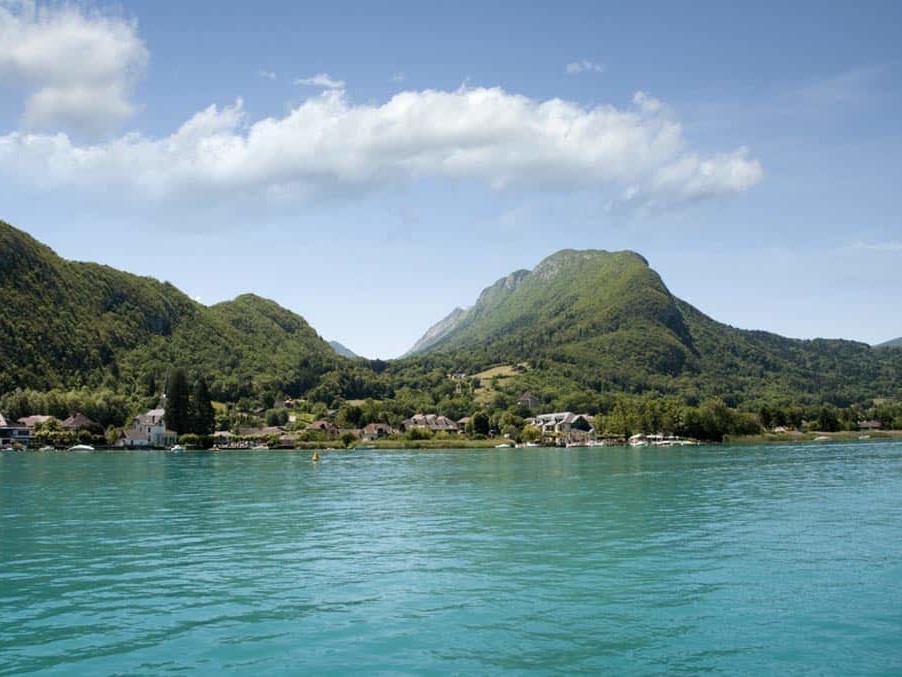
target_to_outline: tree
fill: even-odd
[[[490,423],[489,419],[485,412],[479,411],[474,413],[471,419],[473,434],[478,435],[488,436],[489,433]]]
[[[191,416],[189,388],[185,371],[181,368],[171,369],[168,375],[165,402],[165,419],[167,428],[179,434],[191,432]]]
[[[201,375],[195,383],[193,396],[190,402],[191,418],[191,431],[199,435],[211,435],[215,429],[216,417],[205,379]]]

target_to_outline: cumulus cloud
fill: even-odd
[[[687,146],[681,126],[659,102],[644,93],[623,109],[608,105],[589,108],[559,99],[540,101],[499,88],[462,88],[452,91],[430,90],[400,92],[382,104],[352,104],[343,90],[331,89],[305,100],[283,116],[250,121],[240,100],[228,107],[211,106],[195,115],[168,137],[155,139],[133,133],[102,144],[79,145],[65,134],[13,133],[0,137],[0,169],[15,178],[51,185],[119,187],[139,195],[174,199],[183,195],[217,195],[254,194],[294,199],[330,193],[369,191],[384,185],[411,182],[423,177],[474,180],[498,189],[520,186],[559,190],[613,191],[625,198],[670,205],[744,192],[762,178],[762,168],[745,147],[704,158]]]
[[[583,59],[566,64],[565,71],[568,75],[577,75],[583,73],[601,73],[605,70],[603,65],[598,63]]]
[[[711,199],[723,195],[745,192],[763,178],[760,163],[750,159],[748,148],[742,147],[730,153],[716,155],[704,160],[693,153],[688,153],[654,171],[645,185],[632,185],[624,193],[624,197],[631,201],[640,201],[654,207],[668,207],[676,204]]]
[[[116,127],[136,111],[130,99],[134,84],[146,65],[149,54],[137,33],[136,25],[121,18],[87,13],[71,3],[37,8],[33,2],[12,2],[0,0],[0,80],[22,86],[28,91],[22,121],[27,130],[45,130],[68,129],[79,133],[98,134]]]
[[[307,78],[296,79],[293,84],[297,85],[321,87],[327,89],[344,89],[345,85],[344,81],[332,79],[328,74],[320,73]]]

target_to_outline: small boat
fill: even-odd
[[[501,443],[496,445],[495,446],[496,449],[509,448],[511,447],[511,445],[507,443]]]
[[[181,446],[183,445],[176,444],[169,449],[169,451],[174,452],[180,452],[185,451],[185,447]]]
[[[55,451],[55,447],[47,445],[40,448],[39,451],[45,452],[48,451]]]
[[[262,445],[257,445],[251,448],[251,450],[269,450],[269,446],[260,444]]]
[[[95,451],[94,446],[82,444],[78,444],[68,448],[67,451],[77,451],[75,452],[84,451]]]

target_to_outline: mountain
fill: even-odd
[[[355,353],[345,346],[339,342],[334,340],[332,340],[327,342],[337,354],[343,357],[354,359],[359,357]]]
[[[719,323],[671,294],[660,277],[640,254],[628,251],[616,252],[563,250],[545,259],[533,271],[517,271],[488,287],[469,310],[457,311],[429,329],[411,351],[414,356],[446,356],[455,364],[455,369],[475,373],[494,364],[526,365],[530,368],[517,383],[539,390],[550,383],[575,382],[587,391],[670,392],[692,399],[717,395],[732,403],[754,399],[827,399],[838,402],[851,402],[866,396],[902,396],[902,359],[886,357],[862,343],[840,340],[793,340],[766,332],[741,330]]]
[[[839,340],[803,341],[725,326],[673,296],[644,258],[634,252],[561,251],[545,259],[533,271],[518,270],[486,288],[470,309],[457,309],[427,332],[405,359],[389,361],[342,358],[303,318],[271,301],[249,293],[207,308],[170,284],[96,264],[67,261],[20,230],[0,221],[0,396],[22,389],[114,393],[136,407],[160,394],[168,369],[178,365],[205,377],[212,399],[254,408],[283,395],[329,405],[338,400],[382,402],[382,415],[401,421],[416,411],[438,409],[459,419],[477,406],[500,410],[509,407],[525,389],[539,395],[546,406],[594,411],[609,406],[612,392],[676,394],[689,404],[717,396],[731,406],[778,402],[845,406],[879,397],[902,399],[902,350],[875,350],[864,344]],[[475,374],[500,366],[479,380],[448,379],[448,374]]]
[[[0,355],[0,393],[24,386],[37,389],[109,386],[134,390],[159,388],[169,367],[179,365],[204,373],[214,397],[259,396],[268,392],[294,394],[311,386],[335,361],[334,351],[302,318],[268,300],[250,294],[206,308],[168,283],[126,273],[98,264],[66,261],[25,233],[0,220]]]
[[[516,271],[486,288],[469,310],[456,312],[427,331],[410,352],[452,352],[463,348],[485,354],[520,352],[525,359],[538,354],[548,357],[587,358],[593,363],[613,352],[619,352],[620,344],[639,341],[661,356],[651,368],[678,370],[693,352],[676,301],[644,259],[634,252],[605,252],[564,250],[545,259],[532,271]],[[674,362],[669,368],[664,362]]]
[[[874,346],[876,348],[902,347],[902,337],[898,337],[900,338],[893,339]]]
[[[426,332],[404,356],[405,357],[426,351],[448,334],[458,327],[460,318],[466,315],[466,311],[458,307],[454,309],[451,313],[431,327]]]

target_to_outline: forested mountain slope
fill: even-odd
[[[329,345],[299,316],[267,300],[249,294],[208,308],[196,302],[170,284],[122,272],[97,264],[65,261],[44,245],[4,222],[0,222],[0,375],[0,393],[18,387],[39,389],[107,386],[140,390],[159,388],[167,370],[178,364],[206,374],[214,397],[253,395],[265,390],[276,392],[301,392],[339,359]]]
[[[659,276],[638,253],[629,252],[580,251],[564,250],[545,259],[532,271],[518,271],[487,288],[473,307],[433,327],[415,347],[417,355],[447,355],[470,373],[498,363],[527,363],[536,371],[523,382],[538,388],[553,375],[563,375],[594,391],[656,391],[683,395],[691,399],[718,396],[734,403],[752,398],[811,399],[825,398],[839,403],[871,396],[902,396],[902,351],[875,351],[865,344],[842,340],[795,340],[765,332],[741,330],[719,323],[672,295]]]

